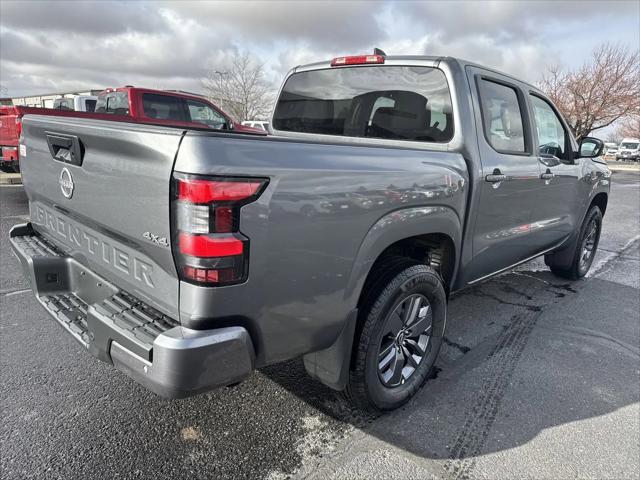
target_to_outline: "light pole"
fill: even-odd
[[[222,99],[221,95],[222,87],[222,77],[228,75],[228,72],[224,71],[219,71],[217,70],[213,72],[219,76],[219,81],[218,96],[219,96],[218,100],[218,104],[222,109]]]

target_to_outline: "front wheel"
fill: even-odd
[[[588,212],[581,227],[570,266],[565,267],[561,267],[553,263],[552,257],[546,257],[547,263],[554,274],[561,277],[576,280],[585,276],[589,270],[593,262],[597,249],[601,232],[603,216],[598,206],[593,206]]]
[[[359,408],[370,411],[392,410],[406,403],[423,385],[433,367],[443,339],[446,319],[446,296],[439,274],[425,265],[405,265],[400,271],[389,276],[389,280],[375,286],[373,291],[365,293],[367,299],[361,310],[361,326],[356,334],[355,353],[345,394]]]

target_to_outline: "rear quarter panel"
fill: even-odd
[[[184,138],[176,160],[175,171],[206,175],[246,175],[269,178],[269,185],[258,201],[242,208],[240,231],[250,239],[250,268],[248,281],[244,284],[213,289],[180,283],[180,310],[182,323],[209,328],[226,323],[245,323],[257,344],[258,366],[327,347],[337,336],[349,311],[356,306],[361,286],[373,261],[389,244],[406,237],[448,229],[455,242],[459,242],[468,181],[466,164],[460,154],[411,149],[305,142],[277,137],[244,138],[240,136],[189,132]]]

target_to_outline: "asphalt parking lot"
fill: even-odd
[[[446,342],[438,362],[437,374],[404,409],[376,418],[361,415],[337,398],[331,391],[307,377],[299,360],[262,369],[242,384],[181,401],[163,401],[112,368],[91,357],[50,319],[32,296],[7,243],[10,225],[27,221],[28,204],[20,186],[0,186],[0,402],[2,410],[0,462],[2,479],[47,478],[252,478],[365,478],[492,478],[639,478],[640,466],[640,172],[615,172],[599,252],[588,278],[572,283],[555,278],[539,259],[452,297]]]

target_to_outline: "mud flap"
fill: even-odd
[[[305,368],[308,374],[332,389],[340,391],[347,386],[356,323],[357,319],[358,310],[354,309],[349,314],[342,330],[335,342],[331,346],[326,349],[304,355],[303,360]]]

